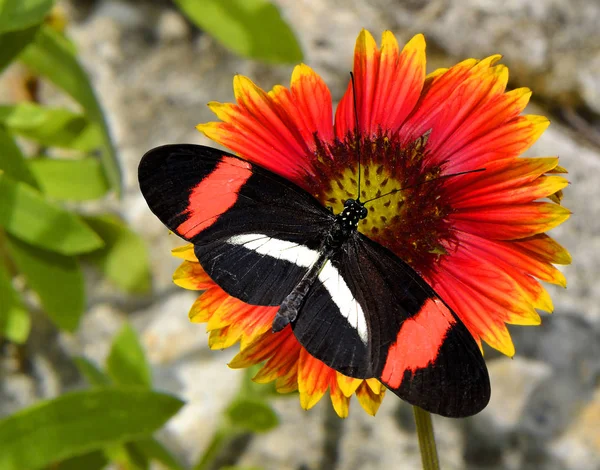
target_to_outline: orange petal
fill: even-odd
[[[262,362],[273,356],[276,351],[286,343],[290,335],[292,335],[291,328],[287,327],[279,333],[273,333],[269,331],[259,336],[245,348],[241,350],[231,361],[228,365],[232,369],[245,368]]]
[[[297,364],[299,359],[301,347],[293,335],[290,331],[281,331],[284,337],[277,349],[273,351],[273,354],[267,361],[255,376],[253,380],[260,383],[266,383],[275,380],[280,377],[284,377],[288,374],[290,370],[297,370]]]
[[[171,250],[171,254],[176,257],[183,259],[187,261],[194,262],[198,263],[198,260],[194,252],[194,245],[190,243],[191,244],[184,245],[180,247],[175,248]]]
[[[380,51],[371,33],[363,29],[357,39],[355,50],[354,71],[358,118],[360,131],[369,134],[374,134],[381,130],[394,132],[401,126],[413,109],[419,98],[425,78],[425,40],[422,34],[414,36],[401,51],[393,34],[388,31],[383,32]],[[338,107],[336,114],[336,135],[343,140],[349,132],[353,133],[355,129],[354,94],[350,83]]]
[[[345,396],[348,397],[352,396],[360,385],[363,379],[358,379],[349,377],[342,374],[338,372],[337,375],[337,384],[340,389]]]
[[[237,325],[230,325],[223,328],[214,330],[210,332],[208,343],[209,347],[214,350],[225,349],[232,346],[239,341],[241,334],[241,328]]]
[[[208,322],[207,329],[210,330],[221,328],[228,325],[234,324],[239,325],[248,342],[270,329],[275,315],[278,309],[277,307],[259,306],[246,304],[238,299],[232,297],[226,296],[221,303]]]
[[[511,246],[519,250],[525,255],[534,257],[540,260],[551,263],[562,265],[566,265],[571,264],[572,259],[568,251],[553,239],[545,234],[540,234],[527,238],[512,241]]]
[[[383,400],[385,393],[385,388],[383,387],[381,388],[379,393],[375,393],[372,389],[366,382],[362,382],[360,386],[356,392],[356,395],[360,404],[365,411],[372,416],[375,416]]]
[[[278,377],[275,384],[276,390],[280,393],[289,393],[298,390],[298,364],[297,359],[291,366],[289,370],[285,374]]]
[[[300,402],[303,409],[311,409],[323,396],[327,390],[330,382],[330,375],[337,373],[322,362],[312,356],[302,347],[300,354],[298,365],[298,388],[300,395]]]
[[[191,290],[200,290],[207,289],[215,285],[214,283],[197,262],[184,261],[176,270],[173,275],[173,282],[180,287]]]
[[[214,285],[203,293],[202,293],[192,306],[189,312],[189,318],[192,323],[199,323],[208,322],[214,313],[219,307],[228,297],[226,293],[216,285]]]
[[[332,373],[334,374],[330,374],[331,381],[330,382],[330,396],[333,407],[336,412],[340,418],[347,418],[349,411],[349,407],[350,397],[346,396],[338,385],[338,381],[336,379],[336,373]]]
[[[373,392],[374,393],[378,395],[384,392],[381,391],[385,388],[379,380],[374,378],[370,378],[372,379],[366,379],[366,382],[369,387]]]

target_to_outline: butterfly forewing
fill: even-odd
[[[304,275],[317,258],[325,235],[333,219],[333,215],[322,207],[310,194],[275,174],[228,153],[201,146],[180,144],[159,147],[147,152],[140,163],[139,172],[140,188],[151,209],[168,228],[195,245],[195,253],[206,272],[229,294],[248,303],[259,305],[279,305]]]

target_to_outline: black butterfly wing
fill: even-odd
[[[376,377],[401,398],[430,412],[451,417],[465,417],[481,411],[488,403],[490,396],[490,385],[486,366],[478,346],[466,327],[415,271],[384,247],[357,233],[326,264],[308,295],[296,321],[293,325],[294,333],[303,346],[313,355],[331,367],[351,377],[364,378]]]
[[[338,250],[333,251],[313,284],[293,326],[295,335],[309,352],[333,368],[347,375],[360,378],[377,377],[400,397],[429,411],[447,416],[466,416],[480,411],[489,401],[489,381],[486,368],[476,343],[460,321],[413,270],[385,248],[357,233]],[[228,153],[196,145],[172,145],[153,149],[144,156],[139,167],[140,188],[151,209],[168,228],[194,244],[197,257],[211,278],[231,295],[253,305],[280,305],[323,252],[323,243],[335,219],[309,194],[281,177]]]
[[[317,259],[325,236],[335,217],[324,208],[310,194],[283,178],[236,156],[214,149],[197,145],[179,144],[155,148],[144,155],[139,166],[139,181],[141,190],[150,208],[168,228],[195,245],[195,252],[202,266],[213,280],[229,294],[248,303],[258,305],[279,305],[297,284]]]

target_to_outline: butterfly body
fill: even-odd
[[[275,333],[290,325],[297,339],[309,353],[334,369],[350,377],[379,379],[400,397],[431,412],[455,417],[472,415],[485,407],[490,397],[489,377],[478,346],[462,322],[424,280],[407,264],[383,246],[371,240],[357,230],[359,221],[368,215],[361,200],[348,199],[340,213],[335,215],[300,187],[270,171],[233,155],[206,147],[182,144],[156,148],[144,155],[139,170],[140,187],[151,209],[168,228],[194,244],[196,257],[209,276],[228,294],[252,305],[280,306],[272,326]]]
[[[315,281],[319,273],[326,263],[337,250],[342,249],[344,245],[348,240],[357,231],[359,221],[367,216],[367,209],[357,200],[349,199],[345,201],[344,210],[336,216],[330,230],[324,239],[320,257],[287,297],[283,301],[272,325],[273,332],[279,332],[286,326],[295,321],[302,306],[304,299]]]

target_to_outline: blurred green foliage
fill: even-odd
[[[148,254],[143,242],[121,219],[111,215],[81,216],[78,203],[120,194],[121,174],[103,114],[87,75],[77,59],[76,48],[62,32],[55,30],[48,20],[54,2],[49,0],[0,0],[0,67],[4,68],[14,61],[20,62],[22,69],[20,78],[23,89],[34,88],[36,83],[46,79],[74,100],[73,109],[48,107],[36,102],[35,91],[30,92],[30,100],[0,105],[0,295],[0,336],[20,344],[27,339],[30,327],[28,310],[37,302],[59,328],[75,332],[85,308],[84,278],[81,264],[86,262],[96,267],[119,288],[128,293],[146,293],[150,287]],[[127,264],[127,269],[117,269],[118,259]]]
[[[163,445],[151,435],[182,408],[183,402],[169,395],[152,390],[150,366],[134,329],[126,323],[114,339],[103,370],[85,357],[74,357],[75,364],[90,386],[89,390],[68,393],[20,411],[0,421],[0,438],[3,442],[0,454],[0,470],[15,470],[48,468],[53,470],[80,469],[92,470],[104,468],[109,462],[117,463],[123,469],[146,470],[154,460],[170,470],[185,470],[185,466]],[[279,424],[279,418],[268,402],[274,393],[269,386],[258,386],[249,379],[256,370],[248,370],[236,395],[224,412],[221,423],[208,446],[193,469],[214,469],[214,463],[228,444],[243,434],[270,431]]]
[[[302,50],[290,26],[284,21],[275,5],[267,0],[174,0],[186,16],[199,27],[211,35],[226,47],[241,56],[271,63],[297,63],[303,60]]]
[[[0,0],[0,72],[15,62],[20,64],[20,85],[30,95],[18,103],[0,103],[0,338],[15,343],[26,343],[31,327],[30,309],[40,307],[60,330],[75,332],[86,307],[82,264],[93,266],[119,289],[133,295],[150,291],[149,255],[142,239],[113,214],[83,214],[84,203],[104,198],[120,198],[122,175],[106,121],[87,74],[79,62],[76,47],[61,30],[53,12],[54,0]],[[0,470],[48,469],[57,470],[103,469],[111,462],[124,469],[145,470],[154,461],[169,469],[181,470],[185,467],[152,435],[184,405],[179,399],[152,390],[152,373],[134,329],[127,325],[115,336],[104,369],[81,356],[72,359],[91,388],[73,392],[36,404],[0,420]],[[302,60],[302,52],[294,35],[273,4],[266,0],[175,0],[185,15],[231,50],[243,56],[272,63],[292,63]],[[273,391],[267,386],[255,386],[248,371],[234,400],[224,410],[219,428],[194,469],[216,469],[219,455],[239,438],[275,428],[279,421],[269,402]],[[46,79],[72,103],[67,107],[49,107],[37,101],[36,86]],[[227,466],[229,470],[244,470],[240,467]]]

